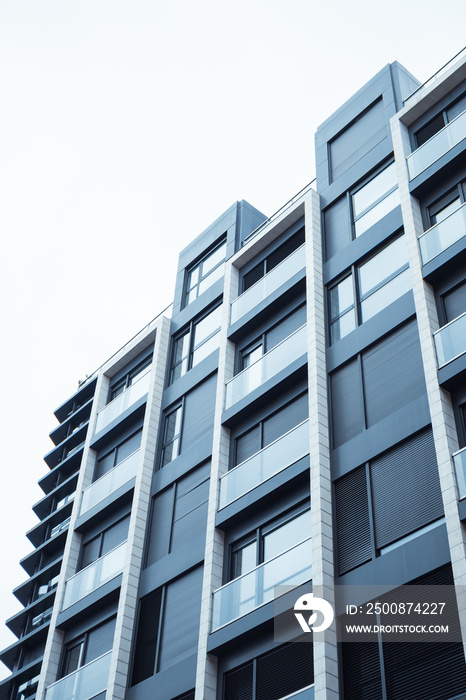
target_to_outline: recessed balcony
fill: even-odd
[[[52,684],[46,689],[45,700],[89,700],[100,693],[105,691],[107,687],[110,666],[111,652],[108,652],[61,679]]]
[[[434,337],[439,369],[466,352],[466,312],[461,315],[434,333]]]
[[[288,366],[304,354],[307,348],[307,326],[304,325],[277,345],[255,362],[231,379],[226,386],[225,408],[228,408],[277,374],[281,370]]]
[[[124,556],[126,541],[95,561],[71,577],[66,581],[63,605],[62,609],[66,609],[121,573],[123,569]]]
[[[223,475],[220,481],[220,487],[219,510],[235,500],[293,464],[309,453],[309,421],[307,420]]]
[[[148,390],[150,379],[151,365],[139,376],[140,377],[125,390],[117,396],[100,411],[97,416],[96,427],[95,432],[97,433],[118,417],[133,404],[145,395]]]
[[[466,204],[463,204],[459,209],[428,230],[419,237],[419,243],[421,252],[421,256],[423,265],[429,262],[466,235]]]
[[[278,289],[296,274],[305,268],[305,245],[302,245],[264,276],[232,302],[231,309],[230,323],[232,324],[254,308],[260,302]]]
[[[465,138],[466,130],[466,111],[449,123],[411,154],[407,158],[409,178],[411,181],[450,150],[461,142]]]
[[[269,602],[274,599],[274,590],[276,586],[283,585],[295,587],[310,581],[312,576],[311,554],[311,537],[239,577],[231,581],[215,591],[213,595],[213,609],[212,632],[217,629]]]
[[[80,515],[84,514],[118,489],[130,481],[136,474],[140,450],[137,450],[130,455],[97,480],[84,490],[80,508]]]

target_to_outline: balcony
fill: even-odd
[[[71,517],[69,517],[64,520],[52,528],[50,532],[50,538],[57,536],[62,531],[67,529],[71,520]]]
[[[138,449],[84,490],[80,508],[80,515],[82,515],[113,493],[119,488],[131,480],[136,474],[140,450]]]
[[[418,238],[421,252],[422,264],[424,265],[432,260],[466,235],[466,204],[463,204],[459,209],[443,220],[428,230]]]
[[[223,586],[215,591],[213,595],[213,611],[212,632],[217,629],[250,612],[274,599],[274,588],[279,585],[298,586],[309,581],[312,577],[311,554],[311,537],[291,548]]]
[[[434,338],[439,368],[445,365],[466,352],[466,312],[461,315],[434,333]]]
[[[295,251],[247,290],[231,303],[231,314],[230,323],[233,324],[240,318],[250,311],[260,302],[284,284],[297,273],[305,268],[305,246],[303,245]]]
[[[293,464],[309,453],[309,421],[306,420],[275,441],[222,476],[220,482],[219,510],[227,505]]]
[[[314,690],[315,686],[311,685],[283,698],[280,700],[314,700],[315,694]]]
[[[111,652],[108,652],[61,679],[57,681],[46,689],[45,700],[89,700],[100,693],[106,690],[107,686],[110,666]]]
[[[126,541],[121,544],[80,571],[66,581],[63,605],[62,609],[66,609],[107,582],[111,580],[121,573],[123,569],[124,556]]]
[[[149,366],[139,378],[124,391],[117,396],[100,411],[97,416],[95,433],[99,432],[120,415],[128,408],[147,393],[150,379],[151,366]]]
[[[455,453],[453,457],[459,495],[459,499],[462,499],[466,497],[466,448],[463,449]]]
[[[409,179],[412,180],[464,139],[466,132],[466,111],[465,111],[444,127],[420,147],[407,157]]]
[[[231,379],[226,386],[225,408],[228,408],[241,399],[303,355],[307,348],[307,326],[304,325],[277,345],[255,362]]]

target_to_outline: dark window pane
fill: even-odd
[[[438,115],[432,120],[427,124],[416,132],[416,137],[417,147],[420,147],[422,145],[445,126],[444,118],[443,113]]]
[[[132,686],[153,675],[155,668],[155,660],[159,625],[162,591],[158,590],[141,600],[139,610],[139,617],[136,637],[134,657],[132,679]]]

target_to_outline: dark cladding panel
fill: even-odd
[[[346,364],[331,375],[332,426],[333,430],[333,447],[336,448],[362,431],[364,426],[359,360],[355,359]]]
[[[346,196],[343,196],[328,208],[324,213],[324,221],[325,243],[326,259],[328,260],[350,243],[351,239],[351,234],[348,207],[348,200]]]
[[[379,99],[342,132],[330,142],[329,147],[331,181],[333,182],[370,151],[387,136],[387,128],[382,98]]]
[[[190,449],[193,445],[208,434],[212,429],[214,416],[217,374],[210,377],[199,385],[192,391],[186,395],[183,422],[181,450],[183,452]]]
[[[370,560],[372,553],[369,508],[365,467],[361,466],[338,480],[335,484],[335,500],[337,535],[337,544],[339,571],[340,575]]]

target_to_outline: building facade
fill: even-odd
[[[39,481],[45,496],[33,508],[40,521],[27,535],[35,549],[21,562],[29,578],[13,592],[25,608],[6,622],[19,639],[0,655],[12,673],[0,686],[0,698],[7,700],[268,700],[466,700],[466,535],[466,207],[466,54],[462,53],[422,86],[399,63],[389,64],[316,131],[316,179],[269,219],[245,201],[235,204],[180,253],[174,303],[81,385],[54,413],[59,423],[50,436],[55,446],[44,458],[50,471]],[[389,644],[382,634],[366,643],[340,643],[340,630],[346,620],[343,589],[371,584],[385,586],[387,595],[408,583],[457,586],[453,622],[462,631],[456,642]],[[274,641],[274,590],[277,585],[297,586],[312,582],[335,608],[336,622],[312,644]]]

